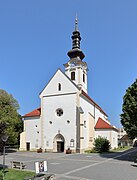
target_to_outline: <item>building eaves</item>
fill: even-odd
[[[41,107],[38,108],[22,116],[23,118],[28,117],[34,117],[42,115],[41,114]]]

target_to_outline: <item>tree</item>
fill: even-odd
[[[122,109],[123,113],[119,116],[121,116],[121,122],[123,126],[129,137],[129,138],[134,139],[136,136],[137,138],[137,78],[134,83],[127,89],[125,94],[123,98],[123,102]]]
[[[108,139],[107,141],[107,139],[100,136],[99,137],[95,139],[94,146],[95,146],[94,149],[95,151],[100,152],[108,152],[110,148],[110,143]]]
[[[2,144],[1,140],[1,136],[4,134],[7,134],[9,136],[8,141],[8,143],[13,144],[18,144],[19,136],[20,132],[22,132],[23,123],[22,122],[21,117],[17,111],[18,111],[19,107],[19,105],[16,99],[14,99],[12,95],[7,93],[7,92],[1,89],[0,90],[0,144]]]

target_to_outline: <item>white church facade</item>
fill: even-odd
[[[76,18],[75,29],[72,35],[72,49],[68,53],[69,58],[70,58],[68,62],[64,64],[65,72],[60,69],[57,70],[48,83],[41,92],[39,96],[41,101],[41,106],[33,111],[28,113],[23,116],[24,126],[24,130],[20,136],[20,150],[35,150],[40,148],[44,151],[57,152],[65,152],[66,149],[70,148],[74,152],[83,152],[94,147],[94,139],[99,136],[107,138],[110,142],[112,148],[116,148],[118,144],[117,139],[117,129],[110,124],[107,114],[104,112],[102,108],[89,97],[87,88],[88,84],[87,77],[88,79],[88,68],[87,63],[83,61],[85,56],[80,47],[80,39],[81,41],[80,33],[77,26],[77,20]]]

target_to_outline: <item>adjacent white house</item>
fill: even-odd
[[[80,39],[81,41],[80,33],[77,26],[77,20],[76,18],[75,29],[72,35],[72,49],[68,52],[69,60],[68,62],[64,64],[65,72],[60,69],[57,70],[48,83],[40,93],[39,95],[41,102],[41,106],[31,112],[26,114],[23,116],[24,124],[24,131],[20,137],[20,150],[35,150],[41,147],[44,151],[57,152],[63,152],[69,148],[74,152],[83,152],[86,150],[93,148],[94,139],[99,136],[107,138],[110,141],[112,149],[113,148],[117,147],[117,129],[111,125],[108,119],[107,115],[100,106],[91,99],[88,94],[88,73],[88,68],[87,63],[83,61],[85,56],[80,47]]]

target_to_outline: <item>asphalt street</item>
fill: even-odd
[[[19,161],[23,162],[26,166],[25,170],[30,170],[35,171],[35,165],[34,167],[35,162],[40,161],[46,160],[48,163],[48,173],[56,174],[55,175],[56,179],[61,180],[116,180],[136,180],[137,178],[137,163],[134,163],[134,161],[137,156],[137,148],[133,148],[127,151],[114,153],[97,154],[91,153],[93,154],[75,154],[53,153],[47,153],[25,152],[7,152],[6,155],[6,165],[10,167],[11,165],[11,161]],[[3,157],[1,154],[0,156],[0,165],[2,166],[3,161]]]

